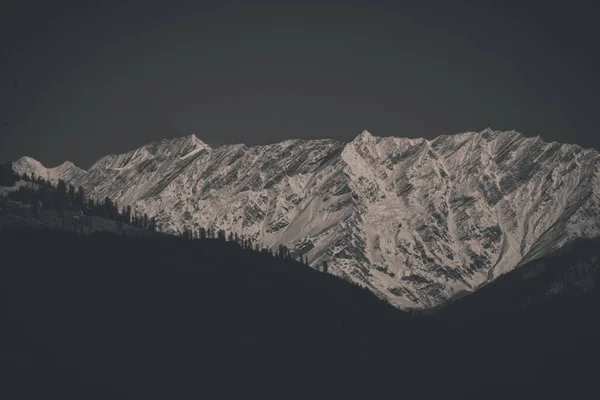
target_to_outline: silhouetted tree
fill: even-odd
[[[40,195],[42,203],[44,208],[49,209],[53,208],[54,207],[54,203],[53,196],[51,191],[51,187],[45,184],[41,187],[41,191]]]
[[[207,239],[207,231],[204,227],[200,227],[199,230],[199,237],[202,241],[203,240]]]
[[[67,186],[64,180],[60,179],[57,186],[55,200],[55,207],[62,217],[64,216],[64,212],[68,203],[68,199]]]
[[[80,209],[84,209],[83,208],[85,204],[85,192],[82,186],[79,186],[78,189],[76,196],[75,201],[76,206]]]
[[[89,198],[86,203],[86,208],[87,210],[90,215],[94,214],[95,204],[94,200],[91,198]]]
[[[69,184],[68,187],[68,195],[69,203],[74,206],[76,202],[76,196],[75,187],[71,184]]]
[[[324,273],[328,273],[328,264],[325,260],[325,262],[323,262],[323,271]]]
[[[288,257],[288,251],[285,245],[280,244],[276,253],[277,258],[283,259],[287,259]]]
[[[150,218],[148,229],[153,232],[157,230],[157,224],[156,219],[157,218],[154,217]]]
[[[131,224],[132,220],[131,221],[132,214],[132,210],[130,205],[129,204],[126,208],[125,217],[125,222],[129,224]]]
[[[112,210],[113,208],[113,204],[112,200],[108,197],[105,197],[103,207],[103,216],[110,219],[113,214]]]

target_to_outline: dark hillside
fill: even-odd
[[[201,393],[204,383],[392,383],[402,385],[402,394],[496,393],[498,389],[520,390],[536,388],[537,394],[551,398],[555,391],[542,384],[550,379],[565,385],[583,385],[596,374],[587,364],[597,359],[597,339],[573,330],[521,331],[518,320],[502,319],[513,327],[499,332],[478,328],[494,319],[466,306],[464,313],[449,309],[432,317],[419,317],[393,309],[366,290],[296,262],[242,249],[233,243],[216,240],[190,240],[166,236],[130,237],[98,233],[88,236],[48,229],[14,227],[0,231],[2,314],[2,346],[4,378],[15,388],[45,394],[73,388],[89,393],[144,396]],[[572,309],[573,303],[565,303],[565,309]],[[597,308],[591,302],[587,312]]]
[[[175,237],[124,238],[109,234],[95,234],[90,237],[43,229],[13,229],[0,237],[4,257],[1,273],[2,291],[7,298],[8,334],[17,345],[11,352],[16,358],[32,361],[31,368],[48,368],[77,382],[95,382],[100,375],[110,386],[148,380],[148,376],[160,377],[167,382],[185,380],[192,377],[210,382],[312,382],[370,378],[367,371],[378,371],[369,358],[392,326],[401,325],[406,333],[417,327],[411,316],[400,312],[378,299],[368,291],[290,260],[280,260],[267,255],[243,250],[235,244],[214,240],[185,240]]]
[[[600,334],[600,299],[598,287],[600,268],[600,239],[582,239],[541,259],[530,262],[510,272],[478,290],[440,309],[435,317],[444,321],[449,329],[458,333],[506,335],[529,333],[534,335],[555,334],[576,334],[584,336],[596,336]]]

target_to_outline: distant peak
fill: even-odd
[[[70,169],[74,169],[82,171],[84,171],[83,169],[75,165],[73,162],[69,161],[66,161],[54,168],[52,169],[57,170],[65,171]]]
[[[42,163],[35,159],[31,157],[27,156],[23,156],[16,161],[15,164],[28,164],[45,168],[42,164]]]
[[[210,148],[210,146],[197,137],[195,134],[191,134],[182,138],[188,143],[189,143],[197,147]],[[178,139],[173,139],[176,140]]]
[[[28,156],[24,156],[20,158],[16,161],[18,162],[19,161],[31,162],[33,161],[37,162],[38,161],[33,158]]]
[[[521,135],[521,133],[517,131],[513,130],[505,130],[507,131],[499,130],[495,130],[489,127],[488,127],[478,133],[486,136],[493,135],[497,135],[501,134],[508,135],[517,136]]]
[[[357,135],[353,142],[364,142],[369,141],[373,139],[373,135],[367,130],[363,130],[359,135]]]

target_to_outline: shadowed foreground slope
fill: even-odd
[[[281,260],[242,249],[233,244],[214,240],[191,241],[173,237],[124,238],[104,233],[89,237],[43,229],[12,229],[0,232],[0,244],[3,255],[0,282],[3,298],[1,350],[7,381],[16,387],[45,393],[56,389],[77,388],[96,393],[101,392],[147,394],[201,391],[201,384],[226,382],[301,383],[383,382],[403,385],[403,392],[436,392],[440,394],[483,392],[502,388],[531,387],[540,394],[553,391],[543,383],[552,378],[571,384],[585,383],[596,373],[585,364],[597,360],[597,339],[574,332],[534,331],[535,335],[513,329],[509,335],[474,329],[472,336],[468,325],[462,330],[451,329],[442,316],[420,317],[400,312],[364,290],[290,260]],[[477,319],[455,319],[475,328]]]
[[[443,321],[448,329],[457,334],[482,335],[505,335],[528,334],[536,336],[541,340],[550,335],[575,335],[585,337],[599,336],[600,330],[600,292],[598,288],[600,269],[600,239],[581,239],[543,258],[530,262],[499,278],[480,289],[438,310],[436,318]]]

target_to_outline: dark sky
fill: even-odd
[[[507,2],[490,8],[479,1],[402,2],[352,1],[327,3],[306,1],[253,2],[103,1],[44,1],[13,0],[0,6],[0,43],[2,54],[0,89],[0,162],[29,155],[52,167],[67,159],[85,168],[104,154],[123,152],[157,139],[194,134],[211,145],[232,143],[263,144],[291,138],[332,138],[349,141],[364,128],[379,136],[434,137],[439,134],[484,129],[520,130],[524,135],[600,148],[597,132],[599,78],[598,26],[592,3]]]

